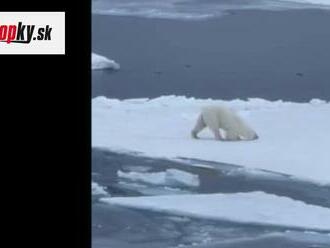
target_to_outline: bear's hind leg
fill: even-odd
[[[222,135],[221,137],[220,130],[218,129],[212,129],[212,131],[214,135],[216,140],[223,140]]]
[[[226,140],[233,141],[241,140],[240,139],[240,137],[236,134],[232,132],[226,132]]]
[[[203,119],[201,113],[198,118],[195,126],[191,132],[191,136],[196,139],[198,138],[197,134],[203,129],[207,126],[206,125]]]

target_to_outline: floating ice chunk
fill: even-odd
[[[92,54],[92,70],[107,69],[111,69],[118,70],[120,69],[120,65],[113,60],[107,58],[103,56],[93,53]]]
[[[133,171],[129,172],[124,172],[120,170],[117,173],[118,177],[129,179],[133,181],[139,181],[151,184],[169,186],[183,186],[198,187],[200,182],[198,176],[181,170],[173,169],[168,169],[164,172],[149,172],[151,173]]]
[[[180,170],[174,169],[167,169],[166,171],[165,180],[168,184],[173,185],[182,184],[188,186],[198,187],[200,183],[199,178],[199,176],[197,175]]]
[[[94,182],[93,181],[91,185],[92,191],[92,195],[109,195],[105,190],[105,188]]]

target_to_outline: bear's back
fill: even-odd
[[[238,117],[233,110],[223,105],[210,105],[202,108],[203,119],[204,118],[208,122],[207,120],[210,120],[214,123],[216,122],[218,126],[224,129],[228,129],[233,128],[233,125],[236,125],[237,122],[241,122]]]

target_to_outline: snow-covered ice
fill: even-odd
[[[263,193],[265,192],[251,192],[247,193],[223,194],[178,195],[164,196],[123,197],[101,198],[103,202],[127,207],[173,213],[183,216],[198,217],[233,221],[243,223],[263,224],[323,230],[330,230],[330,209],[328,208],[305,204],[304,202],[293,200],[289,198]]]
[[[330,102],[314,99],[306,103],[298,103],[279,101],[270,101],[256,98],[245,101],[239,99],[228,101],[209,99],[205,100],[175,96],[164,96],[153,99],[138,99],[128,100],[108,99],[104,97],[97,97],[92,100],[92,146],[123,152],[138,152],[151,157],[173,158],[182,157],[229,163],[243,166],[247,168],[260,169],[288,174],[298,178],[311,180],[321,183],[330,183]],[[190,137],[190,132],[193,127],[202,106],[210,104],[224,104],[236,110],[252,127],[258,134],[260,138],[254,141],[228,142],[215,141],[210,131],[206,129],[200,133],[201,139],[195,140]]]
[[[199,186],[199,179],[198,175],[196,175],[181,170],[173,169],[167,169],[166,171],[158,172],[148,172],[150,173],[142,172],[124,172],[120,170],[117,173],[118,177],[128,179],[135,181],[139,181],[152,184],[158,185],[179,186],[183,185],[184,186],[188,186],[195,187]]]
[[[113,60],[107,58],[103,56],[93,53],[92,54],[92,70],[107,69],[112,69],[116,70],[120,69],[120,65],[118,63]]]

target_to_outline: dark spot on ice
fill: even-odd
[[[303,77],[304,75],[304,74],[299,72],[295,74],[297,75],[295,76],[298,76]]]
[[[186,67],[184,68],[191,68],[191,66],[192,65],[188,64],[183,65]]]

